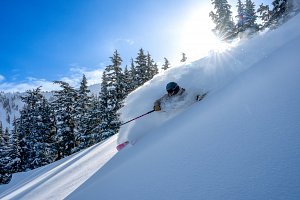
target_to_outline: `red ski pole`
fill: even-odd
[[[151,113],[155,111],[156,110],[152,110],[144,114],[130,120],[121,124],[120,126],[124,125],[130,122],[142,117]]]

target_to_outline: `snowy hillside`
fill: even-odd
[[[154,101],[165,93],[164,88],[167,82],[176,81],[189,92],[185,103],[175,103],[161,111],[153,113],[122,127],[118,137],[118,143],[128,140],[136,142],[132,145],[116,154],[117,137],[113,137],[104,142],[60,162],[28,172],[15,174],[11,183],[5,186],[0,186],[0,199],[124,199],[142,200],[165,199],[191,200],[198,199],[283,199],[296,200],[300,199],[300,134],[300,86],[299,82],[300,72],[299,64],[300,40],[300,14],[276,30],[242,42],[238,46],[223,52],[212,52],[210,56],[189,64],[169,69],[141,87],[129,96],[122,111],[122,119],[125,121],[151,110]],[[209,91],[208,97],[194,104],[192,100],[197,93]]]
[[[19,112],[21,108],[22,110],[23,104],[20,97],[23,94],[17,93],[5,93],[1,92],[0,95],[0,120],[2,123],[4,129],[7,128],[10,130],[12,127],[13,121],[15,117],[19,117],[20,113]]]
[[[93,146],[81,152],[51,164],[28,172],[16,174],[8,185],[0,185],[0,199],[34,199],[38,200],[45,199],[62,199],[72,192],[84,182],[106,163],[111,157],[115,155],[116,151],[113,147],[115,146],[116,136],[112,136],[109,140]]]
[[[300,50],[300,15],[277,30],[244,43],[234,49],[205,58],[189,65],[173,69],[164,75],[157,77],[129,97],[122,112],[124,120],[142,113],[151,109],[153,101],[164,93],[164,85],[169,81],[175,81],[187,89],[192,95],[204,90],[210,92],[206,99],[185,109],[186,105],[174,105],[184,109],[180,112],[171,109],[166,112],[158,112],[153,114],[122,128],[120,132],[119,142],[129,139],[139,141],[131,148],[125,149],[116,156],[85,184],[69,196],[69,199],[97,199],[98,195],[105,199],[119,199],[125,197],[132,199],[293,199],[300,199],[300,138],[299,134],[300,124],[300,86],[299,82],[300,72],[299,66],[300,60],[299,54]]]

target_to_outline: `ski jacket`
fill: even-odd
[[[180,87],[180,88],[177,94],[170,96],[169,94],[165,94],[165,95],[158,99],[154,102],[154,106],[161,106],[162,103],[172,102],[170,101],[175,100],[183,100],[185,95],[184,96],[185,89]]]

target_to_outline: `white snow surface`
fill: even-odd
[[[91,147],[81,152],[46,166],[27,172],[19,173],[14,175],[12,181],[7,185],[0,185],[0,200],[11,199],[45,200],[56,199],[63,199],[86,181],[110,159],[115,155],[116,151],[114,147],[117,136],[113,136],[107,140]]]
[[[165,85],[170,81],[175,81],[187,90],[186,102],[174,102],[159,112],[152,113],[122,127],[119,134],[98,145],[51,165],[25,173],[15,174],[11,183],[5,186],[0,186],[0,199],[70,199],[74,200],[91,199],[169,200],[222,199],[247,199],[300,200],[300,86],[299,82],[300,72],[300,16],[299,14],[278,29],[239,43],[238,46],[224,52],[213,52],[207,57],[186,65],[172,68],[157,76],[134,92],[126,98],[125,107],[121,110],[123,122],[152,110],[153,102],[165,93]],[[135,143],[116,153],[116,145],[127,140]],[[210,91],[205,99],[195,103],[193,99],[195,95],[206,91]]]

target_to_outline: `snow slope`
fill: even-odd
[[[299,15],[278,30],[272,32],[247,42],[237,48],[219,55],[214,55],[187,66],[172,70],[164,76],[158,77],[137,91],[128,98],[123,113],[123,117],[134,116],[133,112],[141,112],[147,105],[149,110],[154,99],[163,93],[163,86],[167,81],[175,80],[194,93],[203,88],[211,92],[207,98],[165,121],[161,125],[161,120],[165,117],[164,113],[156,113],[122,129],[119,138],[139,139],[133,148],[126,149],[118,154],[90,179],[77,190],[70,195],[68,199],[152,199],[285,199],[300,199],[300,137],[299,133],[300,125],[300,87],[299,83],[300,71],[299,65],[300,39]],[[157,127],[151,128],[152,122]],[[138,132],[145,134],[138,137]]]
[[[124,107],[121,111],[121,116],[124,121],[130,119],[134,116],[138,116],[152,109],[153,101],[162,96],[165,92],[165,85],[171,81],[175,81],[187,90],[189,94],[186,101],[173,104],[167,108],[164,109],[165,113],[156,113],[126,126],[122,127],[118,140],[119,144],[127,140],[133,141],[137,140],[155,127],[161,126],[166,121],[172,118],[191,105],[194,101],[196,95],[204,92],[209,91],[210,95],[217,93],[230,83],[238,78],[240,74],[268,58],[274,51],[281,51],[282,46],[289,42],[291,42],[299,36],[299,15],[278,30],[270,32],[254,38],[249,41],[241,41],[238,46],[224,52],[218,52],[212,51],[210,56],[192,63],[182,66],[175,67],[170,69],[164,74],[160,74],[133,93],[127,99]],[[290,51],[298,51],[297,47],[293,47]],[[274,57],[280,56],[280,52],[278,52]],[[271,66],[278,64],[276,63],[270,63]]]
[[[108,160],[116,154],[115,146],[117,137],[113,136],[102,143],[93,146],[81,152],[67,158],[43,167],[27,172],[14,174],[11,182],[7,185],[0,185],[0,199],[20,199],[37,200],[48,199],[46,200],[55,199],[62,199],[71,193],[103,166]]]
[[[0,120],[2,123],[3,129],[9,128],[7,129],[11,130],[12,128],[12,126],[14,118],[18,118],[20,115],[20,114],[19,110],[22,109],[23,105],[24,105],[20,98],[22,94],[20,93],[6,93],[0,92]]]
[[[232,49],[221,53],[212,52],[210,56],[190,64],[173,68],[156,77],[129,96],[122,112],[122,117],[125,121],[151,110],[153,101],[164,94],[164,85],[170,81],[176,81],[188,90],[187,100],[183,103],[176,103],[164,108],[164,112],[155,112],[125,126],[120,130],[118,142],[127,140],[136,141],[135,145],[115,154],[116,136],[105,142],[62,161],[33,172],[17,174],[13,177],[13,182],[6,186],[0,186],[0,199],[130,199],[137,200],[170,199],[174,200],[205,199],[300,199],[300,131],[300,86],[299,82],[300,72],[300,26],[300,14],[278,29],[247,41]],[[209,95],[201,102],[193,103],[193,96],[204,91],[210,91]]]

